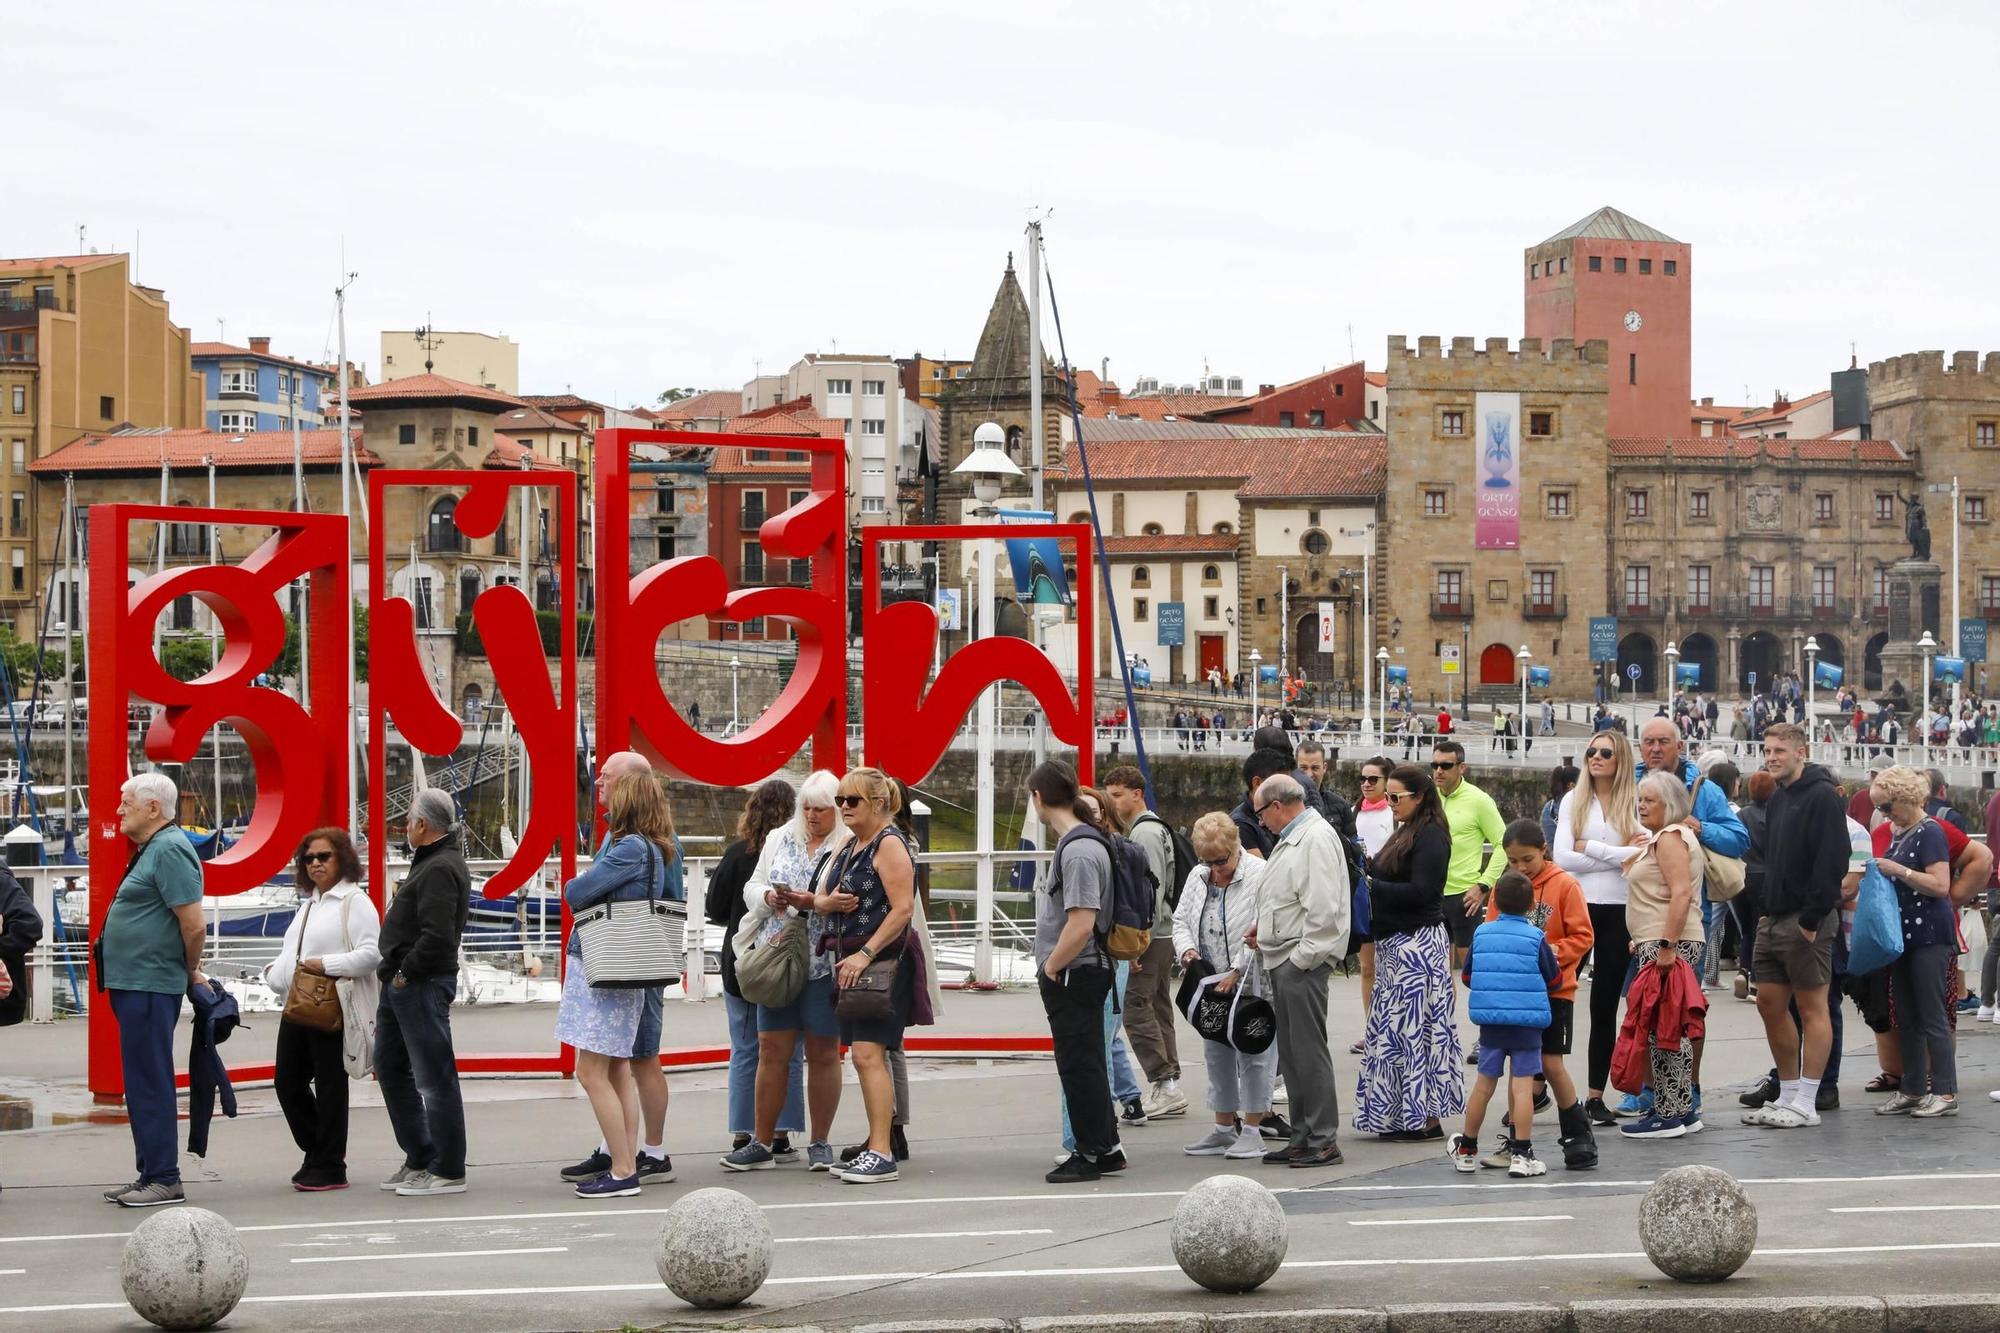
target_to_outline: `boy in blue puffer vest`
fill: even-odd
[[[1535,1076],[1541,1073],[1544,1033],[1551,1021],[1550,990],[1559,983],[1562,971],[1542,929],[1525,915],[1534,905],[1534,889],[1528,878],[1510,869],[1495,882],[1494,899],[1499,915],[1476,930],[1462,976],[1469,989],[1469,1012],[1480,1028],[1478,1076],[1466,1105],[1464,1131],[1451,1137],[1448,1152],[1456,1171],[1470,1173],[1479,1170],[1478,1137],[1486,1109],[1502,1073],[1511,1073],[1509,1093],[1515,1135],[1508,1140],[1509,1176],[1522,1178],[1545,1175],[1546,1165],[1536,1158],[1530,1138]]]

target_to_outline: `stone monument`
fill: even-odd
[[[1906,506],[1905,526],[1912,553],[1888,567],[1886,576],[1889,624],[1887,641],[1880,653],[1882,694],[1892,694],[1898,681],[1903,687],[1906,708],[1921,706],[1925,651],[1917,645],[1926,631],[1937,645],[1949,644],[1940,619],[1942,568],[1931,559],[1931,537],[1921,493],[1905,496],[1897,494]],[[1948,649],[1941,645],[1931,650],[1931,657]]]

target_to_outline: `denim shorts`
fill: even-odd
[[[639,1021],[632,1051],[632,1058],[657,1058],[661,1049],[663,1014],[663,987],[650,987],[644,991],[644,1002]]]
[[[830,973],[826,976],[809,978],[793,1003],[781,1007],[757,1006],[757,1029],[760,1033],[779,1031],[804,1031],[807,1035],[838,1039],[842,1032],[834,1008],[835,981]]]
[[[1542,1050],[1533,1048],[1506,1050],[1481,1046],[1479,1054],[1478,1074],[1496,1079],[1506,1075],[1509,1064],[1514,1077],[1525,1077],[1541,1074],[1543,1070]]]

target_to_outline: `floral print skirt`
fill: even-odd
[[[1376,978],[1365,1032],[1356,1099],[1355,1129],[1368,1132],[1423,1129],[1428,1119],[1455,1116],[1464,1110],[1464,1077],[1461,1044],[1455,1021],[1456,993],[1450,970],[1451,945],[1445,926],[1434,925],[1376,942]]]

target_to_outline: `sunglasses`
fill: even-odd
[[[1386,799],[1392,802],[1399,802],[1405,799],[1409,799],[1413,797],[1415,793],[1406,792],[1390,792],[1386,793]]]
[[[309,852],[302,858],[306,864],[318,864],[332,861],[336,859],[336,853],[329,851]]]
[[[1873,806],[1877,811],[1886,815],[1892,812],[1892,803],[1878,802]]]
[[[1592,759],[1604,759],[1609,760],[1615,758],[1615,751],[1609,748],[1597,747],[1592,747],[1585,750],[1586,757]]]
[[[841,808],[850,809],[858,808],[867,798],[861,795],[843,794],[835,797],[835,804]]]
[[[1359,779],[1361,783],[1366,784],[1376,783],[1384,781],[1384,777],[1363,773]]]
[[[1455,769],[1460,765],[1456,762],[1447,762],[1433,761],[1429,767],[1434,771],[1449,771]]]
[[[1215,859],[1202,859],[1201,864],[1207,867],[1219,869],[1229,865],[1234,856]]]

